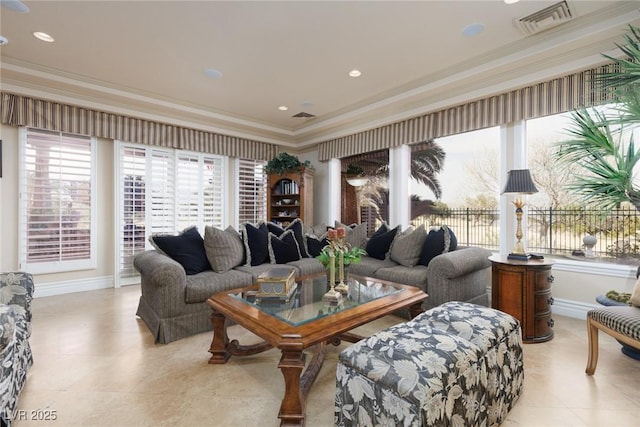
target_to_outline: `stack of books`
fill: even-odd
[[[508,255],[508,259],[513,260],[527,261],[530,260],[540,260],[545,258],[541,255],[533,254],[521,254],[511,253]]]

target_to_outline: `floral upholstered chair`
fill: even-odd
[[[10,426],[20,393],[26,381],[26,373],[33,363],[31,350],[28,340],[31,330],[31,304],[34,288],[33,280],[31,274],[22,272],[14,272],[10,273],[0,273],[0,426]]]

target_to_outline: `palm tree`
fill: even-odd
[[[631,202],[640,212],[640,183],[634,174],[640,166],[640,151],[635,148],[633,136],[627,129],[640,124],[640,29],[630,26],[630,32],[625,36],[625,45],[617,45],[628,58],[615,58],[603,55],[614,63],[619,71],[599,74],[596,80],[605,90],[614,91],[620,103],[611,111],[589,110],[582,108],[572,112],[572,126],[567,130],[573,139],[559,144],[556,155],[563,165],[578,165],[585,171],[577,175],[567,187],[583,198],[584,201],[596,203],[604,209],[609,210],[626,201]]]
[[[368,184],[360,191],[361,199],[361,206],[367,206],[373,208],[380,220],[388,220],[388,193],[389,159],[388,150],[382,150],[365,157],[360,156],[354,161],[348,164],[349,169],[371,178]],[[435,197],[439,199],[442,194],[442,187],[437,175],[443,168],[446,154],[440,145],[431,140],[426,143],[424,149],[411,153],[411,178],[424,185],[434,193]],[[433,202],[420,200],[418,196],[412,194],[411,199],[412,207],[411,218],[421,215],[418,213],[429,207]]]

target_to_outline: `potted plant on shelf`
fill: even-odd
[[[282,174],[290,172],[297,172],[307,168],[312,168],[310,161],[308,160],[301,162],[298,157],[285,152],[281,152],[275,157],[268,161],[265,167],[265,172],[273,174]]]

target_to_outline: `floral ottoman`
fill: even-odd
[[[493,309],[463,302],[450,302],[424,312],[409,322],[393,326],[347,348],[340,353],[336,376],[335,424],[339,426],[367,426],[382,425],[405,426],[434,426],[453,425],[476,426],[500,425],[521,393],[524,375],[520,325],[512,316]]]

